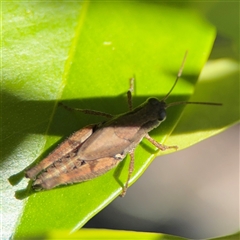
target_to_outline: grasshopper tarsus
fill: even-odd
[[[167,146],[160,143],[155,140],[148,135],[150,134],[146,134],[145,137],[146,139],[159,149],[159,150],[164,151],[168,149],[172,149],[172,148],[176,150],[178,149],[178,146]]]

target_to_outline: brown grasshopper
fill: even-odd
[[[167,104],[165,101],[172,91],[181,75],[186,56],[186,53],[176,79],[172,87],[166,96],[161,100],[154,98],[150,98],[145,102],[132,110],[132,102],[133,80],[131,78],[130,88],[127,93],[128,97],[128,102],[130,111],[116,116],[106,113],[85,109],[74,109],[86,114],[102,115],[110,119],[102,123],[89,125],[81,129],[74,133],[62,143],[57,148],[38,164],[26,171],[26,176],[34,181],[32,186],[34,190],[51,189],[59,185],[75,183],[86,181],[102,175],[119,164],[124,159],[129,152],[130,156],[130,161],[128,177],[122,192],[121,196],[125,195],[127,190],[129,181],[134,168],[134,150],[144,137],[160,150],[164,150],[172,148],[177,149],[177,146],[166,146],[159,143],[150,137],[148,132],[157,127],[166,119],[166,108],[180,104],[195,104],[222,105],[218,103],[200,102],[178,102]],[[71,108],[62,104],[67,110]]]

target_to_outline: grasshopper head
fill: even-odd
[[[154,119],[156,119],[161,122],[162,120],[163,122],[166,118],[166,110],[165,110],[167,105],[166,104],[164,101],[160,101],[156,98],[150,98],[147,100],[148,110],[149,115],[152,115]]]

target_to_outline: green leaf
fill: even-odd
[[[175,79],[185,52],[189,52],[182,77],[167,102],[188,100],[194,90],[194,85],[201,70],[209,55],[215,36],[215,29],[189,8],[177,8],[156,3],[132,1],[134,2],[8,2],[2,3],[3,17],[3,60],[2,70],[3,74],[2,91],[2,150],[1,166],[4,181],[12,175],[10,180],[13,185],[19,182],[24,174],[22,170],[42,159],[63,139],[89,123],[101,122],[105,119],[98,116],[88,116],[75,112],[69,112],[57,105],[59,100],[72,107],[87,108],[117,114],[128,111],[126,97],[126,93],[129,87],[129,80],[134,74],[136,78],[133,104],[136,106],[152,96],[162,98],[170,89]],[[4,195],[6,202],[3,209],[9,220],[5,224],[13,227],[12,219],[18,217],[18,223],[13,231],[16,238],[48,232],[53,229],[70,229],[74,231],[80,228],[92,217],[120,194],[128,174],[129,157],[106,174],[88,182],[37,193],[21,202],[13,198],[14,191],[26,186],[27,180],[13,188],[4,182]],[[135,169],[130,184],[136,181],[158,153],[150,143],[144,140],[136,150],[135,159]],[[217,125],[210,121],[201,126],[202,139],[209,136],[209,130],[213,134],[237,121],[235,117],[229,118],[225,121],[219,117],[226,113],[226,108],[207,106],[200,106],[211,111],[211,118],[218,119]],[[169,108],[167,120],[150,134],[158,141],[166,140],[178,122],[184,106]],[[198,101],[213,101],[222,102],[222,97],[210,95],[210,91],[224,92],[225,86],[214,81],[204,83],[204,93]],[[182,148],[192,144],[192,142],[180,144],[181,139],[189,130],[183,127],[173,131],[174,143]],[[29,195],[29,189],[17,193],[17,197],[22,198]],[[199,129],[198,121],[190,126],[194,131]],[[226,95],[224,101],[232,102],[234,96]],[[192,117],[190,108],[188,116],[188,121]],[[199,109],[195,105],[192,109]],[[229,85],[229,90],[233,87]]]
[[[160,240],[183,240],[187,238],[184,238],[171,235],[147,232],[139,232],[129,231],[117,230],[97,229],[81,229],[81,230],[74,233],[70,235],[68,231],[52,231],[46,234],[38,236],[32,234],[32,238],[36,238],[39,237],[42,239],[48,240],[55,239],[99,239],[97,240],[104,239],[131,239]],[[213,239],[211,240],[232,240],[239,239],[239,233],[235,234]]]
[[[99,240],[102,239],[135,239],[156,240],[184,240],[185,238],[173,236],[171,235],[146,232],[122,231],[116,230],[94,229],[82,229],[70,235],[69,236],[69,232],[65,231],[53,231],[47,234],[45,234],[44,239],[97,239]],[[36,235],[32,237],[36,238]],[[43,236],[40,237],[43,238]]]

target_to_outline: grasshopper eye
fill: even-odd
[[[164,121],[166,117],[166,113],[165,109],[160,109],[160,111],[158,115],[158,120],[160,121]]]

